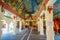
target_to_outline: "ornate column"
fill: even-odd
[[[40,19],[39,17],[37,21],[38,27],[38,32],[40,32]]]
[[[19,25],[20,23],[19,30],[20,31],[21,31],[22,25],[22,20],[20,19]]]
[[[46,6],[46,11],[45,15],[46,23],[46,32],[47,40],[54,40],[54,34],[53,25],[54,27],[53,22],[53,11],[52,6]]]
[[[2,30],[1,31],[2,25],[2,21],[1,23],[2,17],[0,15],[0,40],[1,40]],[[0,14],[1,14],[1,13],[0,12]]]
[[[2,20],[1,22],[2,18],[2,15],[0,10],[0,40],[1,40],[2,30],[1,31],[2,25]],[[0,9],[1,11],[1,7],[0,5]]]
[[[40,35],[44,35],[44,31],[43,24],[43,16],[40,16]]]
[[[6,24],[6,31],[9,32],[9,27],[12,27],[10,24],[12,20],[13,19],[8,18],[3,15],[4,16],[3,20],[7,21],[5,22]],[[9,11],[5,10],[5,14],[11,13]],[[6,16],[7,16],[7,15],[6,14]]]
[[[17,34],[16,33],[17,26],[16,28],[17,24],[16,16],[14,14],[13,19],[14,24],[13,22],[14,27],[13,30],[13,34]]]
[[[13,33],[16,34],[16,26],[17,22],[14,18],[13,20],[14,24]]]
[[[6,23],[5,30],[6,28],[6,33],[9,32],[9,28],[8,23],[5,19],[5,25]]]
[[[9,22],[6,17],[5,19],[4,17],[4,19],[6,23],[6,32],[9,32]]]

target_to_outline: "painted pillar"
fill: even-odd
[[[53,13],[52,6],[46,6],[46,11],[45,15],[46,27],[46,33],[47,39],[45,40],[54,40],[54,34],[53,25],[54,27],[53,22]]]
[[[5,19],[6,25],[6,32],[9,32],[9,22],[6,20]]]
[[[16,31],[17,27],[16,29],[17,22],[14,18],[13,21],[14,23],[13,34],[16,34]]]
[[[11,21],[9,18],[10,21],[7,21],[8,19],[6,21],[7,24],[6,29],[8,33],[9,31]]]
[[[6,22],[6,32],[9,32],[9,29],[7,21]]]
[[[9,26],[8,22],[6,28],[7,32],[9,32],[9,28],[8,24]]]
[[[44,35],[44,31],[43,24],[43,16],[40,16],[40,35]]]
[[[38,26],[38,32],[40,32],[40,20],[39,18],[37,22]]]
[[[2,32],[1,27],[2,29],[2,21],[1,23],[2,17],[0,15],[0,40],[1,40],[1,36]]]
[[[12,27],[10,24],[12,20],[12,19],[4,17],[3,16],[4,19],[2,20],[5,20],[6,26],[6,32],[9,32],[9,28]]]
[[[20,23],[19,30],[20,31],[21,31],[22,25],[22,20],[20,19],[19,25]]]
[[[1,36],[2,32],[1,27],[2,29],[2,20],[1,22],[2,18],[2,15],[0,10],[0,40],[1,40]],[[1,11],[1,7],[0,5],[0,9]]]

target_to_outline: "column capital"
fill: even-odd
[[[57,1],[55,0],[49,0],[47,4],[47,6],[53,6],[53,4]]]

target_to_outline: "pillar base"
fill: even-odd
[[[47,39],[45,40],[54,40],[54,32],[49,30],[48,32],[48,30],[46,31]]]
[[[1,40],[2,30],[0,30],[0,40]]]

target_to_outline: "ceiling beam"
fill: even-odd
[[[47,4],[49,0],[43,0],[42,5],[41,4],[40,9],[38,13],[37,12],[37,16],[41,16],[39,15],[41,14],[43,10],[45,5]]]

